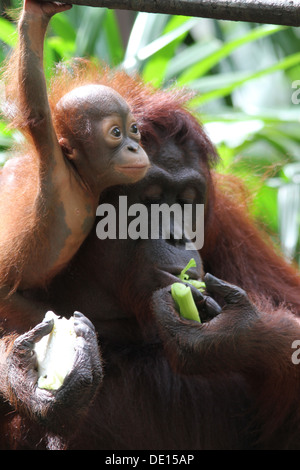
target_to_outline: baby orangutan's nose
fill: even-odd
[[[135,143],[131,142],[133,143],[128,144],[127,148],[128,150],[133,152],[137,152],[139,148],[139,145]]]

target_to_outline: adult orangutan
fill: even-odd
[[[124,237],[99,240],[96,233],[97,221],[78,251],[65,268],[45,287],[18,290],[11,296],[1,297],[1,320],[2,328],[0,372],[1,406],[0,443],[2,449],[31,449],[52,448],[117,450],[122,449],[288,449],[300,449],[299,416],[300,369],[293,357],[296,340],[300,340],[300,282],[298,272],[278,256],[250,220],[242,200],[212,169],[217,159],[213,146],[196,120],[185,108],[186,95],[175,91],[156,91],[121,72],[99,71],[84,62],[72,70],[61,69],[53,83],[50,99],[54,125],[59,136],[61,117],[57,103],[68,92],[76,93],[77,87],[89,84],[110,85],[128,102],[139,124],[143,145],[151,161],[151,166],[144,179],[136,183],[108,188],[100,197],[99,203],[118,207],[119,195],[126,196],[129,207],[137,203],[150,207],[157,203],[205,204],[205,244],[201,252],[185,250],[186,239],[134,239]],[[68,318],[76,310],[77,353],[72,371],[57,392],[38,388],[34,343],[49,332],[50,326],[42,320],[48,308]],[[194,294],[203,323],[186,320],[178,316],[169,288],[192,256],[198,265],[188,273],[194,280],[204,276],[208,295]],[[35,25],[49,20],[49,9],[32,0]],[[23,116],[18,116],[21,127]]]

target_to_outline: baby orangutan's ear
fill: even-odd
[[[75,157],[76,153],[76,149],[71,145],[68,139],[64,138],[60,138],[59,141],[59,143],[62,149],[62,151],[66,158],[68,158],[69,160],[73,160],[77,157]]]

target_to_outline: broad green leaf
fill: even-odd
[[[223,95],[221,90],[233,87],[235,83],[240,83],[242,84],[248,80],[251,80],[250,74],[252,78],[253,72],[245,71],[231,71],[231,72],[206,76],[202,78],[195,80],[189,84],[189,87],[195,90],[199,90],[203,98],[206,94],[213,93],[220,90],[222,97]]]
[[[0,135],[5,137],[6,138],[12,138],[13,131],[10,129],[8,129],[6,123],[0,121]]]
[[[269,142],[277,151],[281,153],[282,157],[287,160],[296,159],[300,160],[299,149],[299,141],[293,139],[287,136],[281,130],[278,126],[268,126],[260,133],[262,138]]]
[[[221,159],[216,168],[216,171],[220,173],[230,173],[231,171],[231,166],[234,162],[235,154],[235,149],[229,148],[226,144],[222,143],[217,146],[218,153],[221,158]]]
[[[278,233],[278,222],[277,199],[277,189],[268,186],[264,184],[259,189],[256,194],[255,202],[252,209],[253,216],[257,219],[267,227],[269,232],[271,231],[274,234]]]
[[[16,27],[6,19],[0,17],[0,40],[4,42],[6,44],[11,47],[15,47],[17,43],[17,40]]]
[[[51,27],[57,36],[58,36],[63,40],[69,42],[73,41],[74,43],[76,40],[76,31],[72,25],[70,21],[68,16],[65,14],[60,14],[52,17],[51,22]]]
[[[257,120],[261,120],[267,123],[288,123],[290,129],[292,123],[297,123],[295,132],[300,138],[299,131],[299,110],[297,106],[289,108],[275,108],[277,109],[269,108],[267,109],[262,107],[257,109],[253,112],[249,111],[246,113],[240,110],[233,107],[229,107],[221,106],[218,113],[205,113],[202,118],[203,122],[213,122],[218,121],[222,122],[239,121],[251,120],[252,119]],[[296,136],[292,136],[292,138],[296,138]]]
[[[134,69],[138,69],[140,62],[137,56],[140,50],[148,44],[159,37],[164,29],[167,22],[170,16],[166,15],[156,15],[142,12],[138,14],[131,31],[124,57],[123,67],[128,70]]]
[[[150,58],[151,56],[167,46],[176,40],[181,38],[200,20],[194,18],[186,21],[175,29],[168,32],[144,47],[139,51],[137,55],[140,60],[145,60]]]
[[[46,80],[49,81],[52,75],[54,66],[55,64],[55,56],[53,48],[52,48],[48,42],[49,41],[45,41],[44,48],[44,68]]]
[[[219,49],[221,44],[222,44],[220,40],[212,38],[209,42],[198,42],[188,47],[184,47],[183,51],[176,52],[176,54],[169,60],[165,74],[165,82],[173,78],[177,78],[181,74],[187,70],[194,65],[200,62],[208,56],[215,52]]]
[[[75,48],[75,42],[65,40],[60,37],[56,36],[55,36],[48,39],[47,42],[50,48],[59,56],[57,60],[67,60],[71,58],[73,56]]]
[[[181,76],[178,81],[179,85],[185,84],[202,76],[206,73],[223,59],[231,54],[235,50],[245,44],[273,34],[284,29],[284,26],[279,26],[263,25],[256,28],[245,34],[241,37],[233,40],[226,43],[216,51],[208,56],[203,60],[194,66],[187,70]]]
[[[107,46],[109,50],[109,54],[111,59],[110,62],[112,65],[116,65],[120,63],[124,56],[124,49],[117,19],[114,10],[107,10],[106,17],[104,23],[104,29],[106,34],[106,38]]]
[[[8,148],[12,145],[13,141],[14,140],[10,137],[3,135],[0,134],[0,147],[4,147]]]
[[[156,86],[160,86],[165,78],[165,71],[171,58],[173,57],[177,48],[186,36],[192,27],[199,22],[199,19],[191,19],[183,17],[174,16],[168,24],[162,36],[161,37],[142,49],[138,54],[138,60],[143,61],[150,58],[147,62],[143,71],[143,77],[145,81],[151,81]]]
[[[103,31],[103,22],[108,11],[100,8],[86,7],[82,9],[82,20],[79,27],[76,38],[76,50],[75,55],[80,57],[94,55],[95,49],[96,44],[99,40]]]
[[[247,82],[261,77],[265,75],[271,74],[277,71],[287,69],[300,63],[300,52],[287,57],[281,60],[277,63],[257,71],[248,73],[231,74],[228,80],[228,84],[220,88],[210,91],[199,96],[192,101],[193,106],[198,106],[208,101],[215,99],[224,97],[230,94],[234,90]],[[203,89],[202,88],[202,79],[194,81],[190,84],[191,88],[199,90]],[[203,81],[204,85],[206,85],[208,80],[206,77]],[[211,79],[213,80],[218,81],[217,77]],[[220,76],[220,80],[222,80],[222,76]]]

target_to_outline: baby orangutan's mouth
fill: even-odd
[[[116,167],[116,171],[123,174],[124,176],[131,177],[136,177],[140,179],[145,175],[149,167],[150,166],[143,163],[138,163],[135,165],[122,166]]]
[[[145,169],[148,168],[148,165],[142,164],[135,164],[137,165],[123,166],[118,167],[118,170],[122,172],[127,171],[140,171]]]

